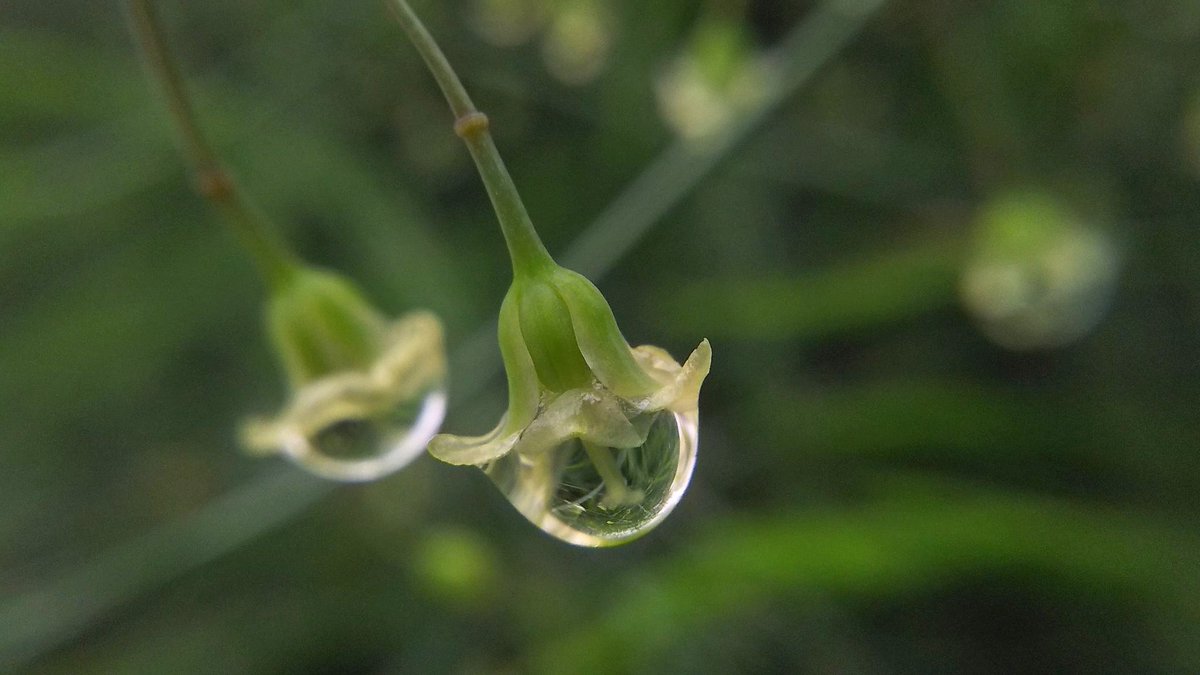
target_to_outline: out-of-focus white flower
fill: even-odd
[[[355,481],[374,480],[401,468],[421,454],[430,438],[437,432],[445,413],[445,361],[441,325],[436,317],[426,312],[413,312],[391,322],[374,309],[347,280],[329,272],[301,267],[274,293],[267,306],[269,334],[287,372],[292,391],[291,400],[276,418],[251,420],[243,430],[243,443],[255,454],[281,453],[313,473],[335,480]]]
[[[999,345],[1016,350],[1050,348],[1069,344],[1087,334],[1102,318],[1111,301],[1118,275],[1119,257],[1111,239],[1103,230],[1086,225],[1055,198],[1039,193],[1022,193],[1006,195],[985,207],[978,218],[975,246],[960,283],[962,300],[985,334]]]
[[[707,19],[700,23],[684,51],[675,58],[659,77],[656,84],[656,92],[660,113],[669,126],[684,138],[697,139],[707,137],[721,131],[740,114],[759,104],[769,87],[771,72],[762,59],[756,56],[741,22]]]

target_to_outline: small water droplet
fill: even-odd
[[[635,448],[608,448],[573,439],[532,458],[513,452],[481,468],[516,508],[530,521],[549,534],[570,543],[586,546],[612,546],[635,539],[659,524],[674,508],[689,485],[694,468],[698,441],[697,412],[679,413],[662,411],[646,414],[632,420],[635,426],[648,429],[645,444]]]
[[[283,442],[283,454],[306,470],[328,479],[354,482],[375,480],[404,467],[423,452],[429,440],[439,429],[446,411],[446,393],[441,390],[433,390],[422,398],[394,407],[373,417],[339,419],[306,436],[294,431]]]

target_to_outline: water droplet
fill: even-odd
[[[294,430],[282,439],[282,451],[285,456],[308,471],[328,479],[354,482],[376,480],[405,466],[423,452],[429,440],[439,429],[446,411],[446,393],[439,388],[410,403],[395,406],[373,417],[346,417],[334,420],[309,435]]]
[[[659,524],[674,508],[689,485],[694,468],[698,441],[697,411],[679,414],[660,410],[630,420],[636,426],[647,430],[645,443],[635,448],[608,448],[573,439],[531,458],[514,451],[481,468],[523,515],[542,530],[569,543],[586,546],[612,546],[635,539]]]

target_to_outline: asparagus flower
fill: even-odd
[[[444,417],[445,397],[441,390],[445,367],[440,322],[428,312],[415,312],[390,323],[347,278],[306,264],[283,242],[270,220],[247,200],[201,132],[151,0],[129,0],[131,22],[148,71],[160,87],[199,192],[214,206],[254,259],[268,289],[266,320],[272,344],[287,374],[292,400],[275,420],[252,420],[243,434],[248,449],[259,454],[281,453],[314,473],[335,480],[371,480],[396,470],[418,457]]]
[[[556,264],[539,238],[491,137],[488,118],[477,110],[438,46],[405,0],[390,2],[400,23],[428,65],[455,114],[454,130],[472,154],[498,218],[512,262],[513,282],[500,308],[498,336],[508,382],[508,411],[490,433],[474,438],[441,433],[430,442],[429,452],[446,463],[481,466],[524,516],[548,532],[570,542],[589,545],[608,545],[630,540],[653,527],[674,507],[688,483],[694,465],[699,389],[710,368],[711,349],[704,340],[682,366],[653,345],[632,348],[621,334],[606,299],[588,279]]]

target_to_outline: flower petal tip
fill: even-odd
[[[642,345],[633,350],[635,357],[646,372],[662,385],[657,391],[636,403],[641,411],[650,411],[666,409],[679,413],[697,410],[699,391],[711,368],[711,344],[704,338],[681,367],[664,349],[649,345]]]
[[[505,424],[503,420],[496,429],[485,435],[472,437],[449,434],[438,434],[431,439],[426,450],[435,458],[448,464],[478,466],[496,459],[508,453],[516,443],[520,436],[519,432],[503,433]]]

